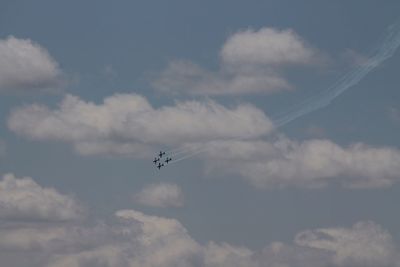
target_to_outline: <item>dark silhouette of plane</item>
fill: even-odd
[[[160,163],[157,165],[157,167],[160,171],[161,167],[162,167],[165,165]]]
[[[154,165],[155,164],[159,161],[160,161],[160,158],[155,158],[153,161]]]
[[[168,156],[165,161],[167,164],[172,160],[172,158],[168,158]]]
[[[162,158],[163,155],[165,155],[165,152],[160,151],[159,154],[159,158]]]

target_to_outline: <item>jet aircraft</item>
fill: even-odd
[[[165,155],[165,152],[160,151],[159,154],[159,158],[162,158],[163,155]]]
[[[165,161],[167,164],[172,160],[172,158],[168,158],[168,156]]]
[[[163,164],[162,164],[159,162],[157,166],[157,167],[160,171],[161,167],[163,167],[165,165]]]
[[[159,161],[160,161],[160,158],[155,158],[153,161],[154,165],[155,164]]]

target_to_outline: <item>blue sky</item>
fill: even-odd
[[[0,2],[0,260],[11,266],[116,266],[398,266],[400,262],[399,218],[395,203],[399,202],[400,160],[400,100],[398,71],[400,62],[397,50],[400,4],[396,1],[316,1],[122,1],[34,1],[5,1]],[[320,101],[319,96],[344,76],[365,70],[372,66],[360,79],[327,105],[295,118],[280,126],[277,119],[288,112],[306,109]],[[151,162],[159,150],[166,150],[174,160],[159,171]],[[376,59],[376,50],[393,52]]]

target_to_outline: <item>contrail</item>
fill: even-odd
[[[374,54],[367,59],[361,66],[346,74],[330,87],[314,96],[300,103],[284,114],[273,119],[274,125],[278,128],[292,121],[309,113],[322,108],[330,104],[333,99],[334,99],[347,90],[361,81],[365,76],[378,67],[386,60],[394,55],[394,54],[400,45],[400,23],[398,22],[389,27],[380,45],[376,50]]]
[[[381,65],[384,61],[393,56],[400,45],[400,22],[397,22],[389,26],[380,43],[373,51],[367,60],[359,67],[345,74],[331,86],[315,95],[305,100],[293,107],[282,115],[279,115],[272,119],[275,127],[278,128],[300,117],[329,105],[334,99],[353,86],[357,84],[367,75],[372,71]],[[206,144],[203,148],[196,149],[191,147],[173,150],[175,155],[184,154],[179,158],[170,163],[175,163],[192,157],[206,150],[211,147]]]
[[[179,152],[187,150],[187,147],[177,147],[177,148],[165,151],[167,152],[165,153],[172,155],[176,153],[181,153]]]
[[[185,147],[181,147],[167,151],[166,152],[167,157],[169,157],[173,159],[178,158],[185,157],[185,155],[189,153],[189,154],[192,153],[195,148],[191,147],[183,146]]]
[[[187,155],[182,156],[182,157],[172,161],[171,162],[170,164],[176,163],[183,160],[196,156],[198,154],[203,152],[208,149],[207,146],[205,147],[198,149],[200,150],[194,151],[191,153]]]

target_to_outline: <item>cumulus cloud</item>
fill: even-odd
[[[194,240],[183,225],[176,219],[150,215],[134,210],[120,210],[116,212],[114,218],[105,222],[101,220],[71,220],[67,221],[53,220],[42,222],[30,220],[32,211],[27,218],[25,195],[30,195],[30,208],[42,218],[66,218],[55,211],[48,212],[56,206],[61,211],[70,206],[63,203],[70,201],[54,190],[40,187],[30,178],[17,179],[9,174],[0,184],[2,190],[7,182],[7,188],[15,199],[8,199],[1,190],[0,211],[3,215],[3,207],[11,208],[24,216],[8,217],[10,221],[0,223],[0,261],[6,266],[57,267],[90,267],[94,266],[117,267],[256,267],[268,266],[275,267],[297,267],[320,266],[332,267],[357,266],[399,266],[400,262],[398,246],[388,231],[372,221],[357,222],[351,228],[341,227],[323,228],[307,230],[298,233],[291,243],[273,242],[258,250],[254,250],[225,243],[216,243],[211,240],[205,244],[201,244]],[[63,204],[48,208],[47,199],[60,204],[60,199]],[[38,208],[38,203],[45,207]]]
[[[6,174],[0,182],[0,218],[3,219],[39,220],[52,221],[61,221],[77,219],[81,217],[83,209],[76,201],[74,198],[61,194],[54,189],[42,187],[29,177],[17,178],[12,174]]]
[[[72,144],[77,152],[84,155],[124,155],[147,158],[155,151],[154,145],[179,146],[183,145],[189,153],[200,151],[207,163],[208,170],[226,174],[240,175],[252,184],[260,188],[271,187],[294,186],[314,188],[338,183],[348,188],[369,188],[390,186],[400,179],[400,150],[388,147],[374,147],[361,143],[357,143],[344,147],[325,139],[312,139],[300,142],[281,137],[269,136],[270,141],[259,140],[273,131],[273,124],[262,111],[249,104],[241,104],[229,108],[212,101],[201,102],[195,101],[178,102],[173,105],[154,108],[144,97],[134,94],[117,94],[106,98],[99,104],[85,101],[76,96],[67,95],[56,108],[52,109],[46,106],[36,104],[15,108],[8,118],[8,128],[21,136],[36,140],[56,140]]]
[[[396,258],[397,248],[390,234],[380,226],[371,221],[363,222],[355,223],[352,228],[326,228],[304,231],[296,235],[295,240],[296,244],[307,247],[329,251],[333,253],[332,261],[338,266],[388,266],[392,264]]]
[[[298,142],[282,137],[274,141],[232,141],[214,142],[206,145],[207,149],[203,156],[207,159],[208,171],[223,173],[238,174],[255,186],[259,188],[292,186],[314,188],[328,185],[332,183],[338,183],[347,188],[365,188],[386,187],[400,181],[400,150],[387,147],[373,147],[360,143],[356,143],[344,148],[329,140],[321,139],[314,139]]]
[[[144,97],[134,94],[117,94],[106,98],[99,104],[85,101],[76,96],[67,95],[56,108],[52,109],[46,106],[35,104],[17,108],[12,111],[8,119],[8,128],[21,136],[36,140],[56,140],[72,144],[77,152],[84,155],[125,155],[137,157],[148,158],[155,149],[155,145],[173,146],[183,145],[189,153],[200,151],[202,156],[206,159],[208,170],[228,174],[240,175],[252,184],[260,188],[271,187],[294,186],[314,188],[338,183],[348,188],[369,188],[390,186],[400,179],[400,150],[388,147],[374,147],[361,143],[357,143],[344,147],[325,139],[312,139],[300,142],[283,137],[276,138],[269,135],[270,141],[259,140],[273,131],[273,124],[262,111],[249,104],[242,104],[229,108],[212,101],[201,102],[195,101],[178,102],[173,105],[154,108]]]
[[[359,222],[350,228],[325,228],[300,232],[291,243],[274,242],[259,250],[255,250],[226,243],[219,244],[211,241],[203,245],[194,240],[180,222],[174,219],[148,215],[134,210],[120,210],[115,213],[116,221],[110,224],[84,225],[51,225],[46,230],[34,224],[20,226],[16,225],[10,226],[6,229],[0,225],[0,258],[3,262],[13,266],[22,259],[31,258],[30,266],[67,267],[82,267],[97,266],[120,267],[136,266],[147,267],[244,267],[256,267],[269,266],[273,267],[344,266],[393,266],[399,263],[398,246],[394,242],[390,234],[380,226],[372,222]]]
[[[284,69],[291,66],[302,65],[309,65],[314,64],[321,60],[318,52],[304,41],[301,37],[291,30],[280,30],[272,28],[261,28],[259,31],[250,29],[238,32],[229,37],[221,49],[220,54],[221,61],[220,66],[220,70],[216,72],[209,71],[189,61],[172,61],[165,70],[160,73],[153,82],[153,86],[162,91],[179,93],[217,95],[228,94],[263,93],[269,93],[289,89],[292,87],[283,74]]]
[[[237,66],[250,65],[273,65],[296,64],[304,64],[311,63],[315,58],[315,51],[307,45],[303,39],[292,30],[279,30],[272,28],[262,28],[258,31],[251,29],[241,31],[228,38],[221,51],[222,61],[229,65]]]
[[[49,89],[54,88],[60,85],[61,72],[57,63],[50,55],[47,50],[38,44],[28,39],[20,39],[10,36],[5,39],[0,39],[0,92],[5,91],[29,91],[41,89]]]
[[[214,140],[231,138],[250,139],[264,135],[272,131],[272,124],[262,111],[249,104],[241,104],[230,109],[212,101],[201,102],[193,101],[179,102],[174,105],[157,108],[152,107],[144,97],[134,94],[118,94],[105,98],[101,105],[85,101],[76,96],[67,95],[55,110],[42,105],[35,104],[14,109],[8,120],[8,128],[18,134],[36,140],[57,140],[72,143],[77,151],[83,154],[110,153],[128,154],[133,153],[147,156],[151,145],[157,144],[172,145],[181,144],[186,142]]]
[[[184,197],[183,193],[181,189],[178,185],[174,184],[166,183],[159,183],[157,184],[151,184],[146,186],[138,193],[134,195],[134,199],[143,205],[153,207],[179,207],[183,206],[184,202]]]

